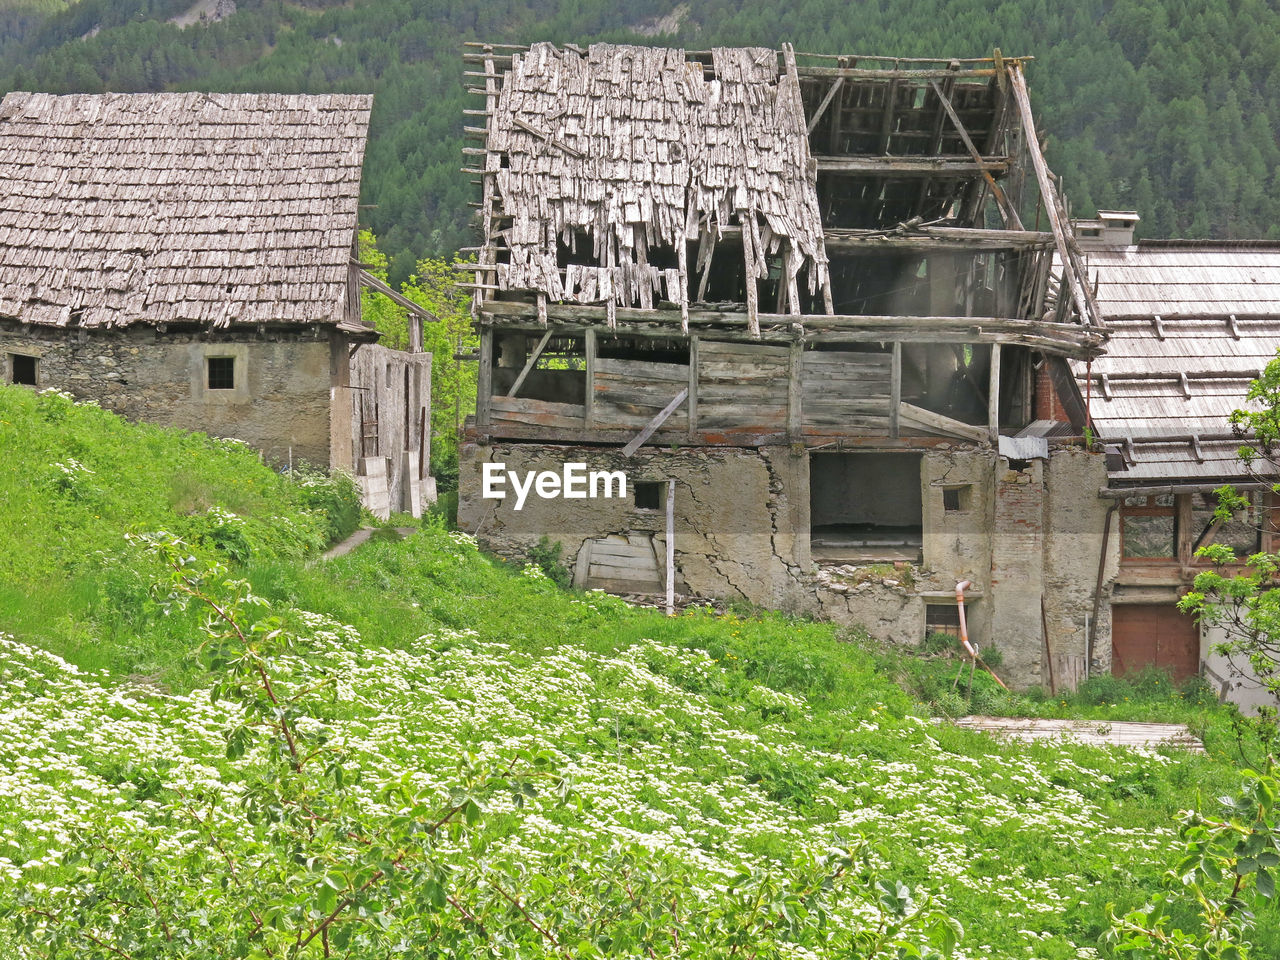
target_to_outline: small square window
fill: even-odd
[[[958,638],[960,634],[960,619],[958,605],[952,601],[943,603],[925,603],[925,634],[942,633],[949,634]]]
[[[12,383],[37,386],[38,361],[36,357],[18,354],[9,354]]]
[[[235,390],[235,359],[231,357],[207,357],[207,385],[209,390]]]
[[[661,506],[661,482],[637,482],[633,484],[635,507],[639,509],[658,510]]]
[[[942,490],[943,507],[945,512],[961,512],[969,510],[970,490],[968,486],[962,487],[947,487]]]

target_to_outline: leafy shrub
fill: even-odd
[[[438,518],[444,522],[447,529],[457,529],[458,494],[457,490],[442,491],[438,490],[437,499],[427,510],[428,515]]]
[[[360,490],[355,480],[343,471],[324,472],[305,465],[294,469],[292,477],[297,489],[299,502],[305,508],[319,513],[324,519],[323,527],[326,540],[329,544],[343,540],[352,534],[359,525],[361,506]]]
[[[563,544],[558,541],[552,541],[545,535],[540,538],[538,544],[527,551],[528,560],[540,569],[545,576],[562,589],[569,589],[573,584],[573,572],[562,560]]]
[[[950,633],[941,631],[930,631],[919,646],[919,652],[928,655],[950,654],[961,649],[958,637]]]

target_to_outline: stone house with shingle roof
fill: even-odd
[[[183,93],[74,95],[10,93],[0,103],[0,371],[5,381],[61,389],[135,419],[238,438],[260,448],[269,460],[389,474],[393,504],[399,507],[425,473],[424,409],[429,403],[429,355],[386,350],[376,345],[378,334],[360,319],[360,268],[354,258],[362,164],[372,100],[371,96]]]

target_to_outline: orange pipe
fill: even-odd
[[[967,626],[964,601],[964,590],[971,586],[971,581],[963,580],[956,583],[956,595],[960,625],[960,642],[967,653],[989,673],[1001,688],[1008,691],[1008,687],[1004,683],[994,672],[978,655],[977,649],[970,642],[967,635]]]

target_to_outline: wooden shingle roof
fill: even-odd
[[[1245,478],[1247,471],[1236,455],[1241,441],[1233,436],[1228,418],[1234,409],[1250,408],[1248,389],[1280,347],[1280,244],[1168,241],[1088,251],[1088,270],[1111,333],[1104,354],[1091,362],[1070,361],[1081,396],[1089,395],[1092,422],[1099,437],[1122,448],[1126,469],[1110,471],[1113,484],[1170,483]]]
[[[371,96],[185,93],[69,95],[10,93],[0,107],[0,316],[36,324],[99,327],[166,324],[342,323]]]
[[[811,293],[827,281],[827,261],[816,191],[816,167],[810,156],[800,87],[794,68],[780,75],[775,50],[715,48],[708,64],[687,60],[684,50],[597,44],[582,52],[541,43],[513,57],[488,127],[485,172],[495,180],[497,212],[511,219],[503,234],[511,261],[496,268],[500,288],[538,290],[554,301],[646,305],[656,295],[682,303],[690,266],[675,260],[690,239],[746,224],[758,256],[749,258],[756,276],[767,275],[764,251],[789,250],[792,276],[808,265]],[[576,230],[586,233],[593,262],[558,266],[558,244],[573,245]]]
[[[1097,278],[1097,301],[1105,316],[1154,316],[1280,315],[1280,244],[1172,241],[1090,250],[1087,257],[1089,275]]]

